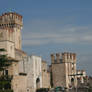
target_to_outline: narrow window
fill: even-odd
[[[8,70],[5,70],[5,75],[8,75]]]

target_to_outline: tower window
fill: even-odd
[[[8,75],[8,70],[5,70],[5,75]]]

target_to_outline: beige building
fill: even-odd
[[[82,70],[77,70],[77,78],[78,82],[83,83],[85,82],[86,75],[86,71]]]
[[[21,50],[21,30],[23,25],[22,20],[22,16],[16,13],[8,12],[9,13],[5,13],[0,16],[0,48],[2,48],[6,49],[7,52],[5,53],[9,56],[15,58],[15,52],[16,54],[15,49],[17,49]]]
[[[45,88],[50,88],[51,87],[50,84],[50,72],[48,71],[48,67],[46,62],[44,61],[42,61],[42,87]]]
[[[13,63],[7,70],[8,70],[8,74],[12,76],[13,76],[12,83],[12,87],[14,91],[15,92],[36,92],[36,89],[42,88],[42,61],[41,57],[32,55],[33,56],[27,56],[22,59],[22,60],[14,62]]]
[[[26,92],[27,90],[27,73],[23,72],[21,74],[20,70],[20,66],[23,66],[19,64],[21,62],[15,62],[7,69],[8,71],[8,75],[11,75],[13,79],[12,80],[12,88],[14,91],[15,92]]]
[[[52,79],[52,86],[55,87],[59,86],[68,88],[72,87],[76,87],[77,85],[76,69],[76,54],[74,53],[70,53],[64,52],[66,53],[58,53],[55,55],[56,54],[51,54],[51,59],[52,63],[51,67]]]
[[[3,48],[7,51],[4,53],[3,54],[8,54],[6,55],[15,61],[16,61],[18,62],[13,62],[11,66],[8,68],[7,69],[5,72],[7,71],[8,74],[12,76],[13,80],[12,78],[12,87],[14,91],[15,92],[24,92],[26,91],[25,87],[26,89],[26,74],[24,74],[20,75],[19,72],[19,67],[20,69],[19,64],[20,60],[24,57],[28,55],[27,54],[21,50],[21,31],[23,24],[22,20],[22,16],[14,12],[7,12],[9,13],[5,13],[0,16],[0,48]],[[1,54],[3,53],[0,53]],[[25,85],[22,85],[23,84]]]
[[[6,73],[6,72],[10,75],[11,75],[13,79],[12,80],[12,87],[14,91],[15,92],[35,92],[37,88],[41,88],[42,86],[42,75],[41,71],[42,73],[41,63],[42,65],[41,61],[41,57],[35,56],[31,55],[33,56],[28,56],[25,52],[21,50],[22,45],[21,38],[21,30],[23,25],[22,16],[16,13],[10,12],[6,13],[5,13],[0,16],[0,48],[3,48],[7,51],[4,53],[0,53],[1,54],[7,54],[8,56],[9,57],[15,61],[16,59],[16,62],[13,62],[11,66],[7,68],[8,69],[4,72]]]

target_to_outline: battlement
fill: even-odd
[[[65,53],[61,53],[51,54],[51,59],[52,63],[62,63],[66,62],[69,63],[70,62],[75,63],[76,61],[76,53],[63,52]]]
[[[22,16],[14,12],[7,12],[9,13],[5,13],[0,16],[0,28],[9,28],[18,27],[19,28],[23,26]]]
[[[6,40],[14,42],[15,48],[17,49],[21,49],[22,45],[21,47],[21,31],[23,24],[23,20],[22,16],[14,12],[9,12],[2,14],[0,17],[0,34],[2,37],[1,36],[0,40],[4,40],[5,41]]]

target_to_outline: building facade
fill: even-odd
[[[48,67],[46,61],[42,61],[42,87],[45,88],[50,88],[51,87],[50,84],[50,72],[48,71]]]
[[[77,70],[77,76],[78,74],[77,79],[78,83],[84,83],[85,81],[86,75],[86,71],[82,70]]]
[[[22,60],[17,62],[13,62],[13,64],[6,70],[8,70],[8,74],[12,76],[13,76],[12,83],[12,88],[14,91],[15,92],[36,92],[37,89],[42,88],[42,61],[41,57],[32,55],[32,56],[23,57],[23,58]]]
[[[36,92],[37,89],[42,88],[42,61],[41,57],[32,55],[32,56],[29,57],[30,66],[29,64],[30,72],[28,73],[27,86],[30,90],[30,92]],[[29,70],[29,69],[28,68],[28,70]]]
[[[72,87],[76,87],[77,85],[76,69],[76,54],[74,53],[68,53],[67,52],[63,53],[51,54],[51,60],[52,62],[51,67],[52,79],[52,83],[53,87],[61,86],[64,87],[68,88]]]
[[[16,13],[10,12],[6,13],[5,13],[0,16],[0,48],[4,48],[6,50],[6,54],[11,57],[15,58],[15,49],[17,49],[21,50],[21,46],[22,48],[21,43],[21,31],[23,24],[22,20],[22,16]]]
[[[14,12],[7,12],[9,13],[5,13],[0,16],[0,49],[4,48],[6,51],[6,52],[2,54],[7,54],[7,56],[17,61],[18,62],[13,62],[11,66],[7,68],[8,74],[12,76],[13,76],[12,83],[12,88],[14,91],[15,92],[35,92],[37,88],[42,88],[42,64],[41,57],[35,56],[31,55],[33,56],[29,56],[23,51],[22,50],[22,41],[21,30],[23,26],[23,20],[21,15]]]

